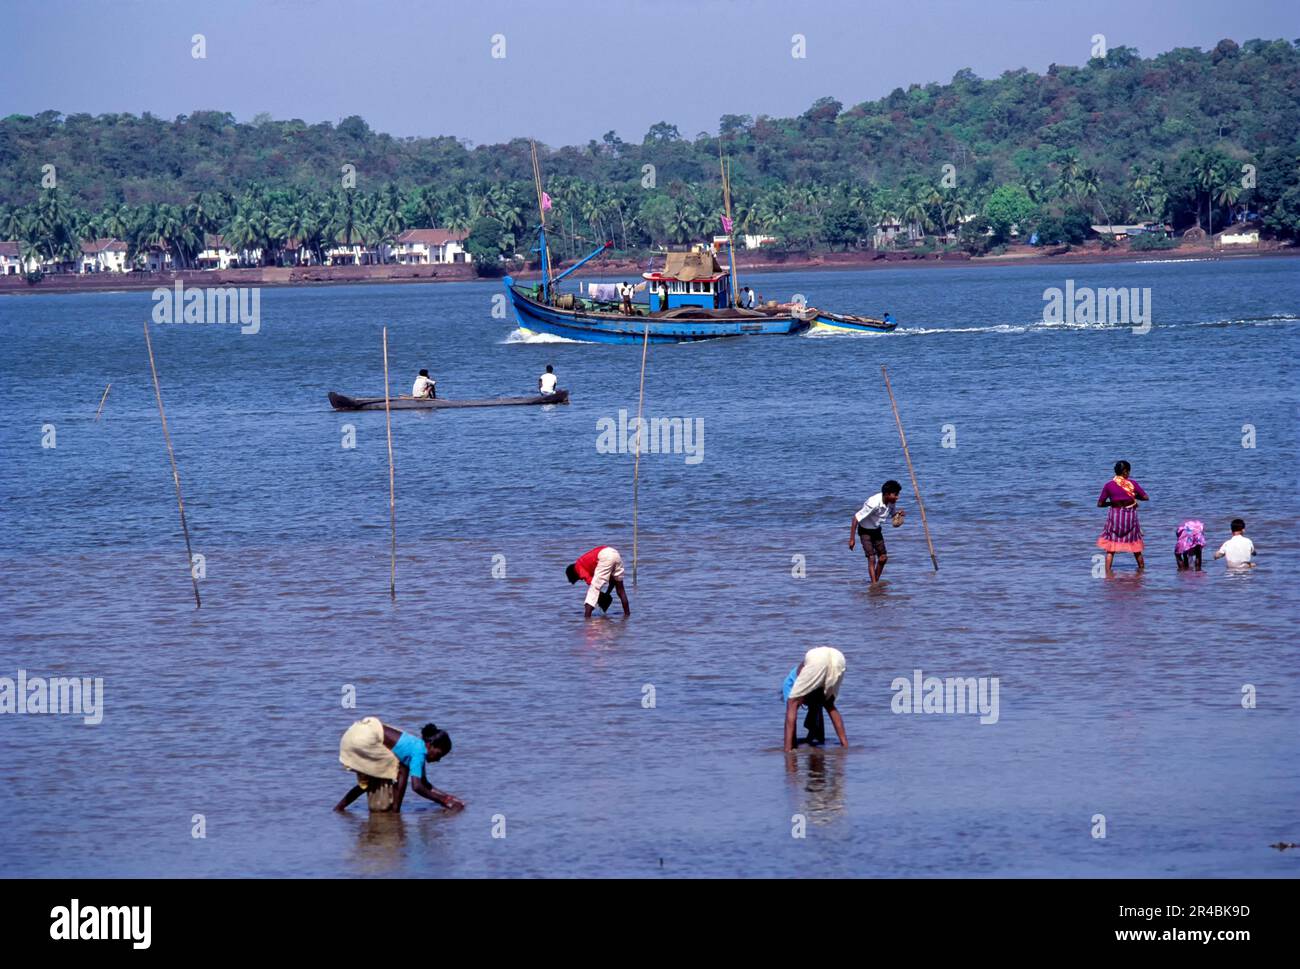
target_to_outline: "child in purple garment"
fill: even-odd
[[[1202,571],[1202,553],[1205,543],[1203,523],[1199,520],[1186,520],[1177,527],[1175,553],[1179,571],[1192,569],[1194,563],[1194,571]]]

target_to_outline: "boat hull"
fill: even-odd
[[[813,330],[819,330],[830,329],[843,331],[866,332],[889,332],[895,329],[897,324],[893,322],[887,323],[883,321],[864,317],[850,316],[825,312],[818,312],[813,322]]]
[[[810,323],[791,314],[744,316],[732,318],[708,318],[703,314],[698,318],[683,314],[676,317],[638,316],[592,312],[588,310],[566,310],[539,303],[521,294],[507,276],[506,288],[517,324],[521,330],[544,333],[576,341],[615,344],[640,344],[645,338],[648,325],[650,343],[683,343],[741,336],[768,335],[787,335],[807,329]]]
[[[394,410],[429,410],[485,407],[565,404],[569,403],[569,391],[561,389],[552,394],[467,400],[396,398],[389,398],[388,407]],[[355,398],[330,391],[328,395],[330,403],[335,410],[345,411],[368,410],[385,410],[385,398]]]

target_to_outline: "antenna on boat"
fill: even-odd
[[[551,269],[549,249],[546,239],[546,217],[545,213],[549,200],[543,190],[536,145],[535,141],[530,140],[532,165],[540,219],[539,233],[543,275],[543,300],[550,303],[550,285]]]
[[[728,241],[729,257],[729,270],[731,281],[731,296],[730,303],[738,308],[740,304],[735,263],[736,261],[734,247],[733,225],[731,213],[731,200],[729,174],[729,162],[724,161],[723,154],[723,137],[720,130],[719,139],[719,155],[725,217],[723,227],[726,231]]]

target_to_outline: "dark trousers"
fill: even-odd
[[[807,711],[804,721],[804,725],[807,731],[805,742],[812,744],[825,745],[825,731],[824,702],[821,689],[808,696],[806,704]]]

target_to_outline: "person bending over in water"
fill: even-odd
[[[367,717],[351,725],[341,738],[339,758],[345,768],[357,774],[358,782],[333,809],[342,812],[363,793],[367,794],[372,811],[400,812],[408,779],[415,793],[450,810],[460,810],[465,806],[460,800],[431,786],[426,777],[425,764],[437,762],[452,750],[449,734],[430,723],[423,726],[420,738],[383,723],[376,717]]]
[[[1205,544],[1204,525],[1200,520],[1189,519],[1181,523],[1176,530],[1175,556],[1179,572],[1194,568],[1198,573],[1202,568],[1202,555]]]
[[[597,604],[605,613],[612,603],[611,588],[616,591],[622,605],[624,616],[630,616],[630,606],[623,582],[624,570],[621,556],[617,549],[607,546],[597,546],[582,555],[573,563],[566,567],[566,576],[572,585],[580,578],[590,585],[584,604],[584,619],[590,619]]]
[[[823,712],[829,713],[841,746],[847,747],[848,743],[844,724],[835,702],[846,666],[844,654],[831,647],[817,647],[807,651],[803,661],[791,671],[783,685],[782,693],[786,703],[784,730],[784,751],[791,752],[798,742],[795,737],[797,712],[800,706],[808,706],[804,724],[809,734],[802,742],[817,746],[825,743],[825,734]]]

